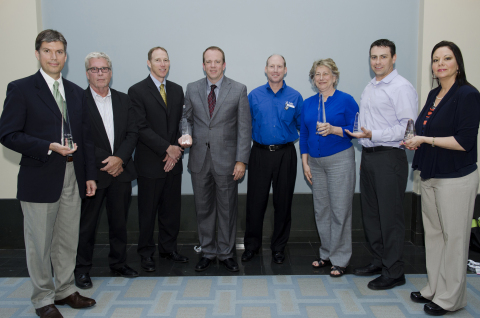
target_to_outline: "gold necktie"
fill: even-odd
[[[161,95],[163,100],[164,100],[166,107],[167,105],[167,99],[165,90],[164,85],[165,84],[161,84],[160,89],[160,95]]]

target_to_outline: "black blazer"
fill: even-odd
[[[48,155],[50,142],[60,142],[62,116],[58,106],[42,74],[39,71],[34,75],[8,83],[6,99],[3,112],[0,119],[0,142],[8,148],[22,154],[18,179],[18,185],[17,198],[22,201],[41,203],[51,203],[57,201],[60,197],[64,181],[66,158],[55,152]],[[86,197],[86,180],[96,180],[97,174],[95,167],[94,146],[90,133],[90,121],[83,103],[83,90],[78,86],[63,78],[67,107],[71,125],[73,141],[77,144],[78,150],[73,154],[75,173],[81,198]]]
[[[455,83],[437,106],[428,120],[422,135],[422,126],[428,111],[433,104],[434,100],[441,88],[440,86],[429,93],[426,103],[419,115],[416,122],[415,128],[417,135],[421,135],[432,137],[444,137],[453,136],[455,139],[466,151],[451,150],[438,147],[433,147],[428,144],[423,144],[416,150],[412,165],[414,169],[421,171],[420,176],[425,179],[433,178],[438,174],[450,174],[477,162],[477,138],[480,119],[480,94],[474,87],[467,85],[459,86]]]
[[[182,135],[179,129],[179,125],[182,115],[184,100],[184,94],[181,86],[171,81],[166,80],[167,107],[164,102],[157,87],[149,75],[146,79],[130,87],[128,94],[137,113],[138,131],[139,137],[135,153],[134,161],[139,176],[151,178],[165,178],[167,174],[164,170],[165,163],[163,161],[166,155],[167,148],[171,145],[178,145],[178,138]],[[179,174],[183,171],[182,160],[179,160],[175,166],[169,173],[175,174]]]
[[[84,94],[91,122],[92,137],[95,145],[95,161],[98,175],[97,184],[98,189],[103,189],[109,186],[115,178],[105,171],[99,170],[107,165],[101,162],[110,156],[117,156],[123,160],[123,167],[124,171],[115,179],[120,182],[130,182],[138,177],[133,163],[132,156],[134,150],[138,139],[138,132],[135,112],[127,95],[110,88],[111,94],[113,112],[114,130],[114,149],[112,154],[110,143],[105,129],[104,124],[93,97],[90,87],[87,87]]]

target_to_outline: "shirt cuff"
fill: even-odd
[[[48,153],[46,154],[50,155],[52,152],[52,150],[48,150]]]
[[[381,132],[383,131],[379,130],[372,130],[372,135],[371,140],[372,142],[376,142],[381,141]]]

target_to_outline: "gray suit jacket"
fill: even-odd
[[[192,126],[192,133],[193,143],[190,150],[188,167],[192,172],[197,173],[202,169],[206,154],[209,145],[215,172],[221,175],[232,175],[236,162],[248,163],[251,145],[251,117],[246,86],[224,76],[213,114],[210,119],[207,97],[206,78],[201,79],[188,85],[185,97],[186,115],[189,122]]]

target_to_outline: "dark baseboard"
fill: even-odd
[[[313,200],[311,194],[295,194],[293,200],[291,233],[289,242],[319,242],[313,211]],[[0,199],[1,222],[0,227],[0,249],[7,249],[24,248],[23,225],[23,216],[19,201],[15,199]],[[421,215],[421,196],[411,192],[407,192],[404,201],[405,223],[405,240],[418,245],[423,245],[423,227]],[[193,195],[182,195],[182,202],[181,225],[178,242],[182,244],[198,244],[197,227]],[[353,201],[352,236],[353,242],[360,242],[365,241],[360,204],[360,193],[355,193]],[[138,197],[133,195],[129,213],[127,227],[129,244],[136,244],[138,239]],[[245,228],[246,194],[240,194],[238,202],[237,243],[243,243]],[[268,246],[273,230],[273,206],[270,199],[266,212],[263,231],[264,245]],[[108,224],[106,213],[102,211],[97,230],[96,244],[108,244]],[[480,206],[475,204],[475,217],[480,217]]]

